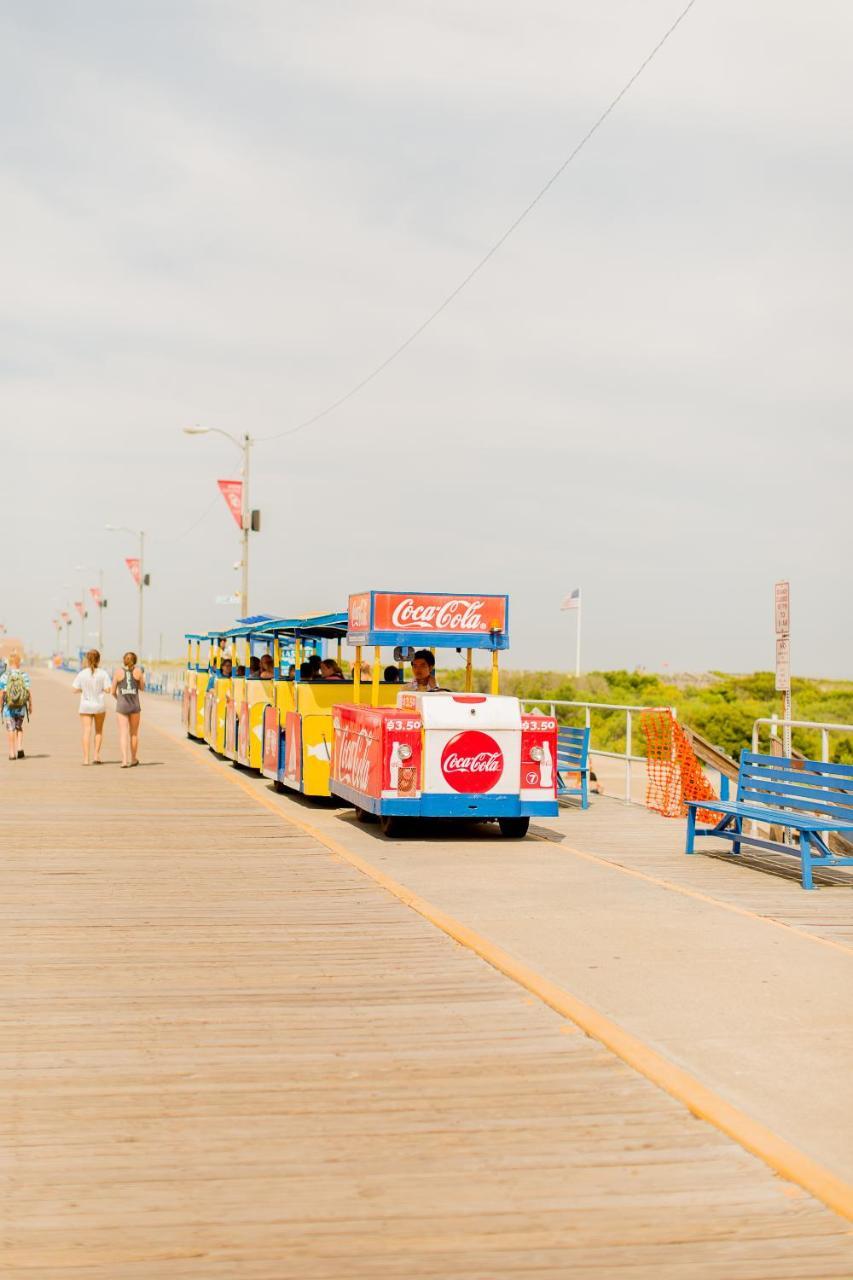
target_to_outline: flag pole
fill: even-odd
[[[582,608],[582,593],[579,593],[577,615],[576,650],[575,678],[579,678],[581,670],[581,630]]]

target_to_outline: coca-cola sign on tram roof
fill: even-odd
[[[508,642],[508,601],[505,595],[370,592],[349,597],[349,632],[366,637],[423,637],[425,643],[433,643],[443,638],[463,648],[467,645],[505,647]]]

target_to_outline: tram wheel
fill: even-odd
[[[515,817],[513,818],[502,818],[498,820],[501,833],[505,838],[515,839],[519,839],[523,838],[527,835],[530,821],[529,817]]]
[[[375,821],[375,815],[365,809],[355,806],[355,817],[358,822],[367,824]]]
[[[398,816],[392,815],[381,815],[379,818],[380,829],[383,835],[389,838],[399,835],[401,830],[401,822]]]

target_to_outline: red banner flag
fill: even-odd
[[[61,616],[62,620],[66,622],[69,620],[70,616],[67,611],[62,611]]]
[[[74,606],[78,613],[81,618],[84,616],[84,605],[82,601],[75,601]]]
[[[240,530],[243,526],[242,513],[242,496],[243,482],[239,480],[219,479],[217,483],[231,513]]]
[[[139,558],[125,558],[125,562],[136,585],[139,586],[141,578],[140,575],[140,563]]]
[[[89,587],[89,592],[96,605],[100,607],[101,603],[101,590],[99,586]]]

